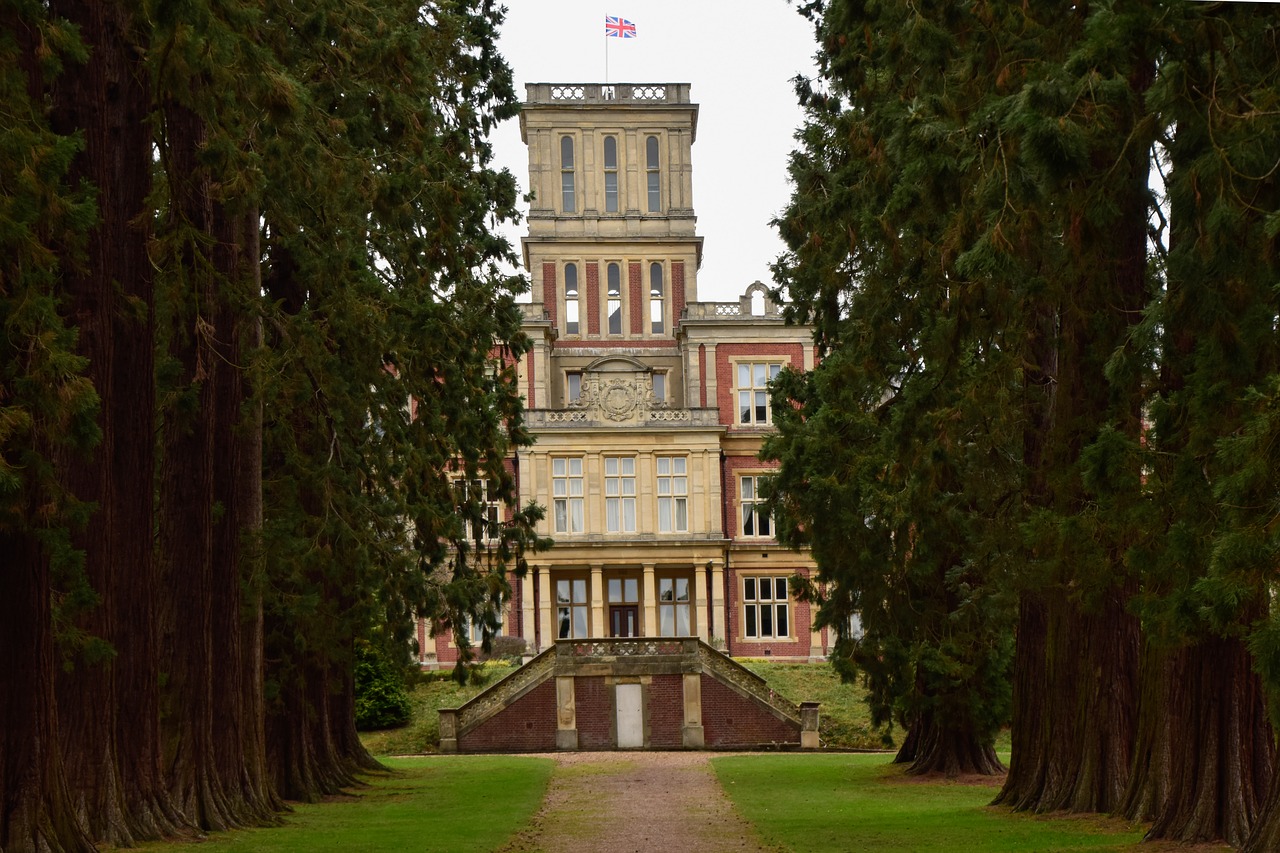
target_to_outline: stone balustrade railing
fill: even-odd
[[[526,85],[526,99],[528,103],[601,104],[690,104],[690,83],[644,83],[531,83]]]
[[[531,428],[566,427],[596,427],[607,426],[617,429],[619,424],[602,416],[599,410],[585,409],[530,409],[525,414],[526,425]],[[657,408],[649,410],[645,416],[638,419],[636,425],[671,426],[680,426],[700,428],[712,428],[719,425],[719,413],[717,409],[708,408],[682,409],[668,409]]]

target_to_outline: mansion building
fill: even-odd
[[[771,467],[757,458],[772,421],[767,384],[783,367],[814,367],[812,328],[786,325],[763,283],[754,283],[734,302],[699,302],[697,286],[703,239],[696,234],[691,155],[699,117],[688,84],[537,84],[528,84],[519,124],[528,149],[532,206],[521,250],[536,301],[521,306],[533,346],[518,365],[528,428],[536,440],[513,459],[521,506],[532,500],[547,510],[538,532],[556,542],[551,550],[529,556],[529,573],[512,581],[512,599],[504,603],[501,635],[524,639],[529,654],[548,649],[560,638],[696,637],[735,656],[809,660],[825,657],[835,636],[812,628],[810,606],[789,595],[788,578],[814,571],[809,554],[779,546],[770,517],[760,507],[760,483]],[[450,630],[421,624],[418,635],[420,663],[425,667],[449,666],[458,658]]]

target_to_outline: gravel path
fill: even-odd
[[[646,853],[651,850],[666,853],[754,853],[776,850],[763,845],[753,828],[743,820],[723,792],[712,771],[707,752],[602,752],[550,754],[557,761],[546,799],[530,825],[502,850],[506,853]]]

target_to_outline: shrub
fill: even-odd
[[[355,675],[355,712],[357,729],[365,731],[401,727],[410,720],[411,707],[402,672],[382,649],[367,641],[359,640],[356,647]]]

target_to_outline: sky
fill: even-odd
[[[769,222],[782,211],[791,196],[786,166],[802,116],[791,81],[798,74],[813,76],[815,45],[812,26],[785,0],[657,0],[506,0],[509,9],[500,33],[499,49],[513,70],[519,95],[523,101],[525,83],[691,83],[691,99],[700,106],[693,155],[693,197],[698,234],[704,238],[704,256],[698,279],[700,301],[733,301],[756,279],[772,285],[768,266],[785,248]],[[511,170],[525,193],[528,186],[528,159],[516,120],[500,124],[493,139],[497,165]],[[604,15],[622,16],[637,27],[636,39],[608,39],[608,80],[605,76],[606,47]],[[516,246],[526,226],[522,223],[508,234]]]

